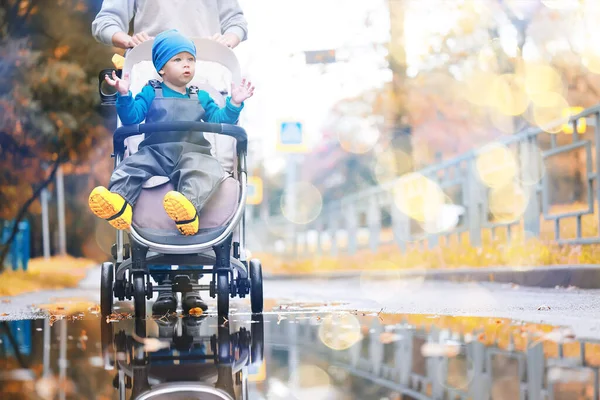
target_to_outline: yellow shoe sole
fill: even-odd
[[[174,191],[170,191],[164,196],[163,203],[164,208],[170,218],[175,221],[178,229],[183,235],[193,235],[197,233],[199,228],[199,222],[197,213],[194,206],[185,196],[178,192]]]
[[[123,197],[118,194],[110,192],[109,190],[104,187],[100,186],[93,189],[88,200],[89,207],[94,214],[100,218],[107,220],[114,228],[121,230],[130,229],[132,218],[132,207],[127,203]]]

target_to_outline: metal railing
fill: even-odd
[[[376,252],[380,246],[395,243],[403,252],[408,246],[435,247],[442,240],[464,241],[468,233],[469,244],[476,247],[482,246],[482,232],[489,230],[493,239],[501,228],[509,239],[518,232],[539,238],[541,223],[552,224],[553,240],[558,244],[585,244],[600,243],[600,234],[597,230],[600,216],[595,213],[600,197],[600,184],[598,180],[600,169],[600,148],[595,144],[600,142],[600,104],[570,117],[567,125],[572,127],[573,134],[560,133],[552,134],[539,127],[533,127],[497,141],[512,153],[518,167],[514,182],[519,184],[528,200],[526,207],[518,217],[509,221],[497,221],[489,211],[490,189],[482,181],[476,167],[477,160],[484,148],[475,149],[452,159],[435,164],[416,172],[434,182],[446,193],[452,192],[456,199],[454,203],[463,211],[457,224],[449,230],[425,233],[414,229],[415,221],[399,209],[393,198],[404,195],[398,185],[402,177],[348,196],[324,206],[322,211],[314,221],[288,229],[291,223],[282,216],[271,218],[267,228],[271,235],[269,243],[280,241],[279,251],[292,252],[301,257],[312,254],[338,256],[341,250],[346,254],[352,255],[364,247]],[[578,196],[584,199],[584,207],[566,212],[555,212],[552,196],[555,192],[551,184],[553,177],[551,173],[545,173],[544,166],[552,157],[573,152],[583,152],[585,156],[584,169],[580,183],[584,192]],[[574,237],[566,238],[561,235],[561,224],[568,220],[575,220]],[[596,227],[595,234],[584,234],[584,217],[593,219],[591,225]],[[584,123],[586,128],[585,133],[577,133]],[[544,128],[562,124],[558,122]],[[308,245],[312,238],[313,245]]]

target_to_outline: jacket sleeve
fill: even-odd
[[[242,10],[237,0],[218,0],[219,16],[221,27],[221,34],[230,33],[234,33],[240,38],[240,42],[246,40],[248,31],[247,23]]]
[[[145,120],[148,111],[151,104],[155,97],[154,90],[150,85],[146,85],[138,95],[137,94],[134,100],[130,91],[125,97],[119,94],[117,96],[116,107],[117,113],[123,125],[129,125],[138,124]]]
[[[205,111],[204,121],[210,123],[217,123],[236,124],[239,118],[239,116],[244,106],[243,102],[238,108],[231,104],[230,97],[227,97],[226,104],[223,108],[220,108],[214,101],[206,91],[199,91],[198,96],[199,100]]]
[[[92,23],[92,34],[96,40],[107,45],[112,45],[112,38],[115,33],[120,32],[128,33],[129,29],[129,25],[134,16],[134,10],[135,0],[103,0],[101,9]]]

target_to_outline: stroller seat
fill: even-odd
[[[228,176],[209,200],[199,214],[199,232],[192,236],[184,236],[179,233],[173,220],[169,218],[162,204],[163,195],[176,188],[167,176],[154,176],[144,183],[142,192],[133,209],[133,227],[137,234],[150,241],[170,245],[187,245],[204,243],[215,239],[222,234],[234,215],[240,199],[240,190],[236,172],[237,163],[235,138],[208,132],[204,135],[211,145],[211,154],[217,158]],[[215,63],[200,59],[203,55],[215,49],[206,47],[212,44],[201,40],[195,42],[198,50],[199,58],[196,74],[190,84],[208,93],[219,107],[225,106],[225,98],[222,93],[227,86],[226,80],[234,79],[229,69]],[[125,66],[125,72],[130,75],[131,90],[134,95],[140,92],[150,79],[160,79],[151,61],[143,58],[140,49],[136,48],[136,52],[126,59],[131,62]],[[144,135],[127,138],[128,153],[135,153]],[[233,74],[240,69],[232,66]]]

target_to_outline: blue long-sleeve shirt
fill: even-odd
[[[127,95],[117,95],[116,107],[117,113],[123,125],[139,124],[145,119],[151,104],[155,97],[154,89],[150,85],[146,85],[139,94],[136,95],[134,99],[130,91]],[[217,105],[207,92],[200,90],[197,95],[200,103],[205,111],[204,121],[210,123],[218,123],[235,124],[238,120],[244,106],[243,102],[238,108],[231,104],[231,98],[227,97],[225,106],[221,108]],[[175,91],[170,88],[161,82],[163,97],[174,97],[185,98],[190,96],[188,87],[186,95]]]

